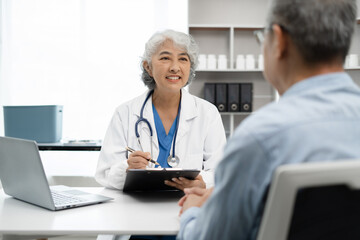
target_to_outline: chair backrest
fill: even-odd
[[[359,207],[355,212],[360,222],[360,189],[360,174],[360,159],[358,160],[349,160],[330,162],[305,163],[279,166],[274,173],[265,206],[264,213],[262,218],[257,240],[274,240],[297,239],[311,239],[309,238],[295,237],[292,225],[296,220],[295,218],[300,214],[294,214],[294,206],[301,202],[308,204],[312,204],[314,198],[306,198],[307,201],[298,200],[299,193],[307,193],[306,189],[313,189],[315,192],[322,188],[331,189],[332,194],[319,194],[313,196],[335,196],[333,193],[342,195],[336,201],[335,205],[329,205],[335,208],[341,205],[345,205],[348,203],[339,204],[339,202],[348,201],[348,197],[343,197],[343,191],[338,191],[344,187],[355,194],[349,194],[350,198],[355,197]],[[305,214],[305,220],[311,220],[313,224],[321,223],[324,219],[331,221],[345,221],[339,217],[333,220],[328,219],[332,214],[332,209],[328,210],[320,209],[324,212],[317,213],[317,218],[312,216],[307,219]],[[322,201],[332,200],[336,198],[331,197]],[[325,229],[330,233],[335,229]],[[314,224],[312,230],[319,228]],[[337,239],[358,239],[356,238],[344,238]],[[314,238],[315,239],[330,239],[328,238]],[[336,231],[341,231],[345,229],[336,229]],[[311,213],[317,209],[308,211]],[[325,227],[320,225],[319,229]]]

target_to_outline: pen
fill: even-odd
[[[155,164],[155,165],[159,165],[160,167],[160,164],[156,161],[152,159],[146,159],[146,160]],[[125,147],[126,150],[132,153],[136,151],[135,150],[129,147]]]

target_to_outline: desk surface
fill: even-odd
[[[39,150],[44,151],[100,151],[101,149],[101,145],[99,144],[89,144],[85,143],[81,144],[77,143],[72,144],[70,143],[37,143]]]
[[[99,188],[77,188],[85,191],[102,194],[114,198],[112,201],[100,204],[58,211],[54,212],[40,207],[17,200],[5,194],[1,188],[0,193],[0,234],[7,235],[45,235],[49,236],[75,234],[77,235],[98,234],[116,234],[123,235],[127,234],[138,235],[176,235],[180,226],[178,214],[180,209],[177,202],[181,196],[182,192],[154,193],[148,193],[126,194],[121,191]]]

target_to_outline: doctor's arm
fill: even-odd
[[[215,108],[213,112],[216,116],[212,118],[208,118],[210,124],[202,124],[207,127],[202,131],[205,135],[203,138],[203,151],[202,158],[195,159],[202,162],[202,169],[199,176],[192,180],[184,178],[175,178],[170,181],[165,181],[165,184],[183,190],[186,188],[198,187],[203,188],[209,188],[213,186],[214,178],[214,170],[216,166],[220,160],[223,152],[223,148],[226,143],[226,138],[225,133],[220,114],[218,112]]]
[[[203,168],[200,174],[201,174],[206,184],[206,188],[210,188],[214,186],[214,175],[215,169],[221,160],[223,155],[223,151],[226,143],[226,137],[224,128],[221,117],[216,108],[216,115],[212,118],[208,128],[205,132],[206,134],[204,138],[203,161]]]
[[[125,148],[127,146],[127,142],[125,138],[127,135],[124,129],[124,124],[120,117],[119,110],[117,109],[114,114],[107,130],[103,143],[99,157],[98,163],[96,171],[95,178],[99,183],[105,187],[119,189],[121,190],[123,187],[126,175],[126,170],[128,167],[127,158],[127,154]]]

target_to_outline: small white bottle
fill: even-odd
[[[262,54],[261,53],[258,57],[258,68],[259,70],[263,70],[264,68],[264,58]]]
[[[226,55],[222,54],[221,53],[218,57],[218,69],[225,70],[223,69],[227,69],[227,60]]]
[[[349,55],[347,55],[345,59],[344,68],[349,68]]]
[[[205,54],[199,54],[199,59],[198,57],[199,63],[197,69],[199,70],[203,70],[207,68],[207,59]]]
[[[236,62],[236,69],[239,70],[245,70],[245,59],[244,55],[240,54],[241,55],[237,55]]]
[[[253,54],[247,54],[246,57],[246,70],[254,70],[255,68],[255,59]]]
[[[207,69],[211,70],[215,70],[217,67],[217,62],[215,54],[209,54],[207,60]]]
[[[357,54],[349,54],[348,63],[348,67],[352,68],[354,67],[358,67],[359,63],[359,59]]]

